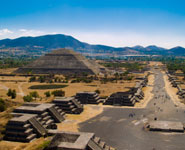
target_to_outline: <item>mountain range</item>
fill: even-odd
[[[180,46],[169,49],[164,48],[153,45],[145,47],[141,46],[127,47],[114,47],[103,45],[94,45],[83,42],[80,41],[71,36],[69,36],[61,34],[58,34],[54,35],[46,35],[34,37],[22,37],[14,39],[6,39],[0,40],[0,53],[12,53],[15,55],[41,55],[54,49],[62,48],[66,48],[73,49],[76,51],[86,54],[91,54],[96,55],[94,54],[113,55],[165,55],[185,56],[185,48],[181,47]]]

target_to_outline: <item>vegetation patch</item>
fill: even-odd
[[[37,146],[36,150],[43,150],[47,147],[48,147],[51,142],[52,141],[46,140],[48,141],[45,141],[41,144]]]
[[[47,85],[34,85],[29,87],[29,89],[38,89],[42,90],[43,88],[43,90],[46,89],[55,89],[64,88],[68,86],[69,85],[59,85],[53,84],[49,84]]]

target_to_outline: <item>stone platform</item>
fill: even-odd
[[[153,121],[149,122],[147,127],[148,127],[150,131],[155,131],[170,132],[184,132],[184,128],[183,123],[179,122],[169,121]]]

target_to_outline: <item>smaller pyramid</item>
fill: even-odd
[[[57,49],[59,50],[55,50],[50,53],[46,54],[33,62],[24,67],[20,68],[19,69],[15,71],[15,73],[26,74],[30,72],[31,72],[34,74],[81,74],[85,73],[90,74],[98,74],[100,71],[100,67],[98,64],[91,60],[86,59],[85,57],[78,53],[73,51],[74,50],[62,49]]]

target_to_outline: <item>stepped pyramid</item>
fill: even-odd
[[[93,74],[98,74],[100,71],[100,66],[93,61],[91,60],[86,59],[85,57],[80,54],[73,51],[74,50],[62,49],[57,49],[59,50],[54,50],[50,53],[44,55],[46,56],[41,56],[40,58],[24,67],[20,68],[14,72],[17,73],[26,73],[31,72],[34,74],[80,74],[84,73]]]

